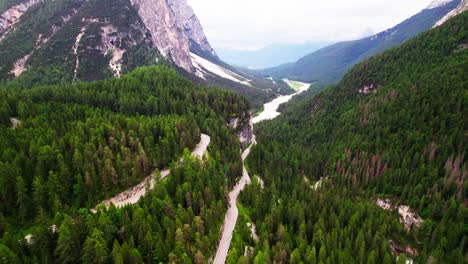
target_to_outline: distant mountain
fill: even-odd
[[[178,69],[181,74],[194,81],[219,86],[245,94],[253,101],[256,107],[271,98],[275,92],[288,93],[288,89],[282,88],[263,78],[254,77],[239,71],[220,61],[207,39],[196,15],[186,0],[78,0],[74,1],[64,0],[49,1],[43,0],[0,0],[0,81],[7,81],[20,77],[25,87],[41,84],[52,84],[105,79],[113,77],[119,77],[137,67],[162,63],[171,65]]]
[[[394,27],[369,37],[354,41],[341,42],[324,48],[306,56],[294,63],[285,64],[272,68],[260,71],[261,74],[278,78],[288,78],[308,82],[316,81],[324,83],[337,82],[353,65],[389,48],[399,45],[419,34],[431,28],[448,13],[456,8],[461,0],[443,1],[437,0],[425,9]]]
[[[296,61],[305,55],[315,51],[330,44],[326,42],[309,42],[301,44],[273,44],[257,50],[246,50],[224,49],[218,48],[216,49],[221,59],[233,65],[253,69],[261,69],[276,66],[285,63]]]

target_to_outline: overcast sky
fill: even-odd
[[[273,43],[295,43],[348,40],[359,38],[370,28],[376,33],[391,27],[423,9],[430,4],[433,0],[187,0],[200,20],[210,43],[216,48],[245,49],[253,49],[260,48]]]

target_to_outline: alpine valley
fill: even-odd
[[[293,64],[283,60],[311,50],[289,47],[286,53],[270,58],[281,51],[229,52],[229,61],[261,64],[275,62],[286,64],[263,70],[251,70],[232,66],[220,59],[203,31],[202,24],[186,0],[0,0],[0,264],[21,263],[263,263],[319,264],[468,263],[468,129],[468,0],[436,0],[420,12],[392,28],[363,39],[338,43],[317,50]]]

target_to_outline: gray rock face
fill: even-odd
[[[43,0],[28,0],[11,7],[0,15],[0,31],[6,30],[16,23],[20,18],[29,8],[30,7],[35,4],[42,1]]]
[[[436,23],[434,27],[435,27],[439,26],[443,24],[451,18],[460,14],[467,10],[468,10],[468,0],[462,0],[458,6],[444,17]]]
[[[190,42],[191,40],[210,53],[215,55],[214,51],[209,44],[203,32],[203,30],[198,19],[195,15],[192,9],[185,0],[131,0],[132,4],[152,36],[153,43],[164,57],[173,61],[178,66],[192,73],[196,71],[192,63],[190,55]]]
[[[192,8],[188,5],[186,0],[167,0],[172,11],[175,17],[177,25],[184,33],[186,37],[197,44],[204,50],[208,52],[213,56],[218,57],[216,53],[209,43],[204,33],[203,29],[199,20],[195,14]]]
[[[203,32],[200,22],[186,0],[101,0],[97,1],[79,0],[56,0],[52,1],[38,0],[20,0],[0,12],[0,50],[5,54],[0,61],[0,80],[9,80],[17,77],[27,70],[42,67],[60,67],[71,81],[98,80],[112,76],[118,77],[137,67],[157,63],[161,56],[187,72],[197,74],[191,55],[191,51],[202,51],[217,57]],[[26,39],[38,39],[34,45],[21,45]],[[19,53],[16,46],[20,46]],[[60,42],[59,48],[55,47]]]

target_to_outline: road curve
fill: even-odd
[[[95,208],[91,209],[92,212],[95,213],[98,206],[103,205],[108,208],[112,203],[117,207],[122,207],[128,204],[135,204],[145,195],[147,190],[146,186],[149,185],[149,190],[153,189],[156,181],[154,178],[156,172],[154,172],[138,184],[122,192],[110,199],[104,201],[98,204]],[[209,136],[205,134],[201,134],[201,138],[199,143],[196,147],[192,153],[192,155],[200,159],[201,160],[205,154],[211,140]],[[167,169],[160,172],[160,179],[165,180],[168,176],[171,170]]]
[[[224,221],[223,228],[223,233],[220,241],[218,247],[214,261],[214,264],[220,264],[225,263],[229,249],[233,234],[234,229],[237,221],[238,216],[237,199],[240,192],[244,189],[246,185],[250,184],[251,180],[244,163],[245,159],[249,156],[251,149],[256,143],[254,135],[251,145],[242,153],[243,169],[243,173],[241,178],[237,184],[234,188],[229,194],[229,207],[226,214]]]

